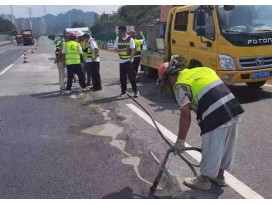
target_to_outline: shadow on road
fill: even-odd
[[[87,101],[83,104],[81,105],[83,106],[87,106],[93,104],[105,104],[110,103],[114,101],[119,101],[129,99],[129,97],[127,96],[119,97],[119,95],[115,96],[106,98],[103,98],[95,100]]]
[[[263,100],[267,99],[272,98],[272,92],[266,91],[265,88],[256,88],[258,89],[251,88],[245,85],[244,86],[232,85],[228,85],[229,88],[235,96],[240,103],[243,104],[260,101]]]
[[[147,195],[141,195],[133,193],[133,189],[130,187],[126,187],[122,189],[119,191],[111,193],[101,198],[104,199],[155,199],[153,198],[160,199],[217,199],[224,191],[222,188],[215,185],[212,185],[212,189],[208,191],[204,191],[196,189],[187,190],[183,192],[176,196],[172,196],[170,195],[166,196],[156,195],[156,193],[154,197],[150,197]]]
[[[133,193],[133,189],[129,187],[126,187],[122,189],[121,190],[107,195],[101,198],[104,199],[152,199],[155,197],[151,197],[153,198],[143,195],[135,194]],[[163,196],[162,197],[158,197],[156,198],[166,199],[170,199],[175,197],[169,196]]]
[[[31,94],[32,97],[43,98],[52,98],[61,96],[63,95],[59,92],[61,91],[51,91],[49,92],[44,92],[35,94]]]

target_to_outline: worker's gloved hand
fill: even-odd
[[[174,155],[180,154],[184,152],[185,148],[185,141],[180,139],[177,139],[177,140],[173,147],[174,149],[173,148],[174,152],[173,150]]]

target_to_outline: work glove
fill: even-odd
[[[173,151],[174,155],[180,154],[184,152],[185,150],[185,141],[180,139],[177,139],[177,140],[173,147]]]

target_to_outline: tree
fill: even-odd
[[[0,18],[0,33],[5,34],[12,35],[16,35],[17,33],[17,31],[15,26],[14,23],[13,25],[11,21],[4,19],[1,17]]]
[[[119,8],[117,12],[112,14],[107,14],[104,12],[91,28],[92,33],[93,37],[99,40],[113,40],[116,38],[115,27],[119,25],[132,25],[134,26],[136,30],[138,30],[144,25],[153,23],[155,19],[158,19],[160,15],[160,6],[146,5],[127,5]]]
[[[81,22],[73,22],[72,26],[70,27],[74,28],[85,27],[87,27],[85,23]]]

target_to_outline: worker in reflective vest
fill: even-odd
[[[132,30],[130,33],[130,36],[134,39],[135,45],[135,51],[133,65],[133,69],[136,75],[136,82],[138,82],[139,78],[137,74],[138,74],[138,69],[141,59],[141,50],[142,50],[141,48],[144,43],[145,38],[141,30],[140,32],[142,39],[136,39],[137,34],[136,31]]]
[[[224,171],[231,169],[233,165],[234,153],[236,142],[239,117],[244,111],[240,104],[225,84],[220,80],[215,71],[207,67],[196,67],[191,69],[185,68],[186,64],[184,59],[176,56],[171,59],[170,63],[163,63],[158,70],[160,89],[163,94],[169,88],[173,90],[181,112],[179,126],[179,131],[177,140],[174,146],[174,153],[182,153],[185,146],[185,141],[191,122],[191,117],[190,108],[196,112],[197,120],[201,130],[201,135],[202,143],[201,147],[202,151],[202,159],[200,165],[200,176],[189,178],[185,178],[184,184],[190,187],[205,190],[209,190],[211,186],[209,179],[214,181],[221,186],[226,186]]]
[[[139,92],[137,89],[137,87],[135,79],[135,73],[133,70],[133,64],[135,48],[135,44],[133,39],[128,35],[127,34],[126,26],[119,26],[118,28],[118,32],[119,36],[116,39],[113,47],[116,52],[118,52],[119,56],[119,61],[121,89],[121,93],[120,95],[121,97],[126,95],[127,87],[127,77],[129,78],[132,88],[134,92],[134,97],[138,97],[139,96]]]
[[[71,90],[73,78],[73,74],[75,74],[78,76],[80,85],[83,89],[83,91],[87,91],[86,86],[84,74],[81,66],[82,58],[82,53],[83,53],[80,45],[76,40],[77,37],[75,33],[73,33],[73,32],[69,34],[69,41],[64,44],[62,52],[65,56],[65,62],[67,67],[68,77],[67,85],[66,90],[67,90],[66,93],[69,94],[71,93]]]
[[[87,85],[90,85],[91,77],[93,85],[91,89],[94,91],[97,91],[102,90],[101,80],[100,73],[100,66],[99,49],[96,42],[91,36],[89,33],[85,33],[83,36],[84,40],[86,43],[86,48],[82,51],[85,51],[87,54],[86,58],[87,58],[85,62],[87,75]]]
[[[86,48],[85,42],[83,37],[84,33],[82,31],[78,31],[76,32],[77,38],[77,43],[78,41],[81,47],[83,52],[82,57],[83,55],[83,61],[81,63],[82,71],[83,69],[85,80],[87,76],[87,75],[85,63],[85,61],[87,58],[87,54],[88,53],[84,52],[85,46]]]
[[[55,58],[55,63],[57,63],[58,70],[59,74],[59,80],[60,90],[63,91],[66,89],[65,78],[65,62],[63,58],[62,52],[63,46],[68,39],[68,37],[69,36],[65,35],[63,41],[58,41],[56,45],[55,53],[56,59]]]

